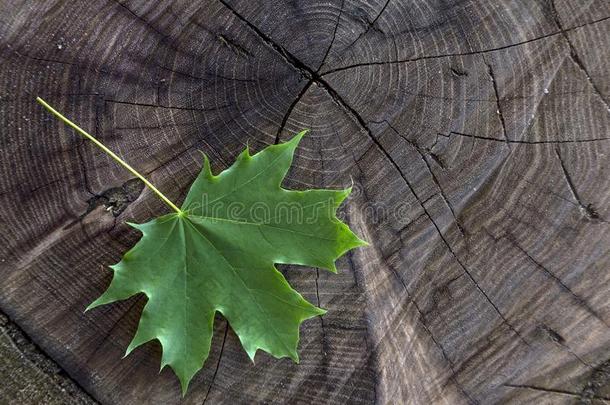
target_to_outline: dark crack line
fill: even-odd
[[[185,72],[159,64],[154,65],[163,70],[182,76],[190,78],[195,80],[202,81],[211,81],[218,78],[223,80],[240,82],[249,83],[255,83],[258,81],[254,79],[237,78],[233,78],[225,76],[218,74],[212,74],[205,72],[206,75],[211,76],[208,78],[201,76],[194,75],[190,73]]]
[[[398,131],[391,123],[386,120],[383,120],[391,130],[408,143],[417,152],[427,168],[428,172],[429,172],[434,183],[438,189],[441,197],[451,213],[455,224],[462,236],[466,236],[464,230],[456,215],[452,205],[443,190],[439,181],[426,157],[428,154],[442,168],[444,169],[444,164],[434,155],[429,150],[422,151],[422,149],[416,142],[409,139]]]
[[[427,169],[431,176],[433,181],[438,189],[441,197],[446,205],[450,211],[452,215],[454,222],[462,236],[466,236],[464,230],[456,215],[451,203],[445,194],[443,189],[439,181],[433,171],[430,164],[425,156],[421,151],[417,150],[422,160],[426,164]]]
[[[319,288],[318,282],[319,278],[319,270],[320,269],[316,268],[316,276],[315,280],[316,292],[317,306],[320,307],[320,303]]]
[[[542,324],[540,328],[548,335],[551,340],[575,358],[582,364],[590,369],[594,369],[594,367],[588,363],[573,351],[566,343],[564,338],[558,333],[546,325]],[[494,243],[498,243],[498,239],[496,239],[490,234],[488,230],[485,230],[488,235],[494,239]]]
[[[399,236],[403,233],[412,225],[417,222],[421,219],[425,217],[427,218],[427,216],[425,212],[415,217],[417,218],[411,219],[411,220],[396,231]],[[403,246],[400,246],[398,250],[402,249]],[[387,260],[388,257],[384,257],[384,260]],[[398,251],[391,253],[394,254]]]
[[[235,40],[226,35],[220,34],[214,31],[201,22],[197,20],[197,17],[202,15],[201,10],[204,6],[201,6],[194,12],[192,14],[185,25],[193,24],[195,26],[206,33],[211,37],[218,41],[221,44],[229,49],[233,52],[238,56],[246,58],[252,56],[251,52]]]
[[[577,354],[573,349],[566,344],[565,343],[557,342],[558,345],[563,348],[575,358],[582,364],[587,367],[593,369],[594,367]]]
[[[577,203],[582,214],[589,219],[603,222],[607,222],[593,209],[591,204],[585,205],[577,191],[573,181],[567,170],[558,148],[555,148],[555,152],[558,159],[565,179],[569,189],[573,197]]]
[[[282,120],[275,137],[274,144],[278,144],[280,140],[281,133],[285,127],[286,124],[293,110],[311,86],[314,81],[310,79],[307,84],[303,87],[294,100],[290,105],[285,114]]]
[[[238,43],[232,39],[228,37],[221,34],[216,34],[217,39],[225,46],[235,53],[235,54],[239,56],[246,57],[253,56],[250,52]]]
[[[533,187],[531,187],[533,193],[539,193],[545,195],[550,195],[571,205],[577,207],[579,207],[577,203],[567,198],[566,198],[550,189],[543,187],[536,183],[527,179],[525,175],[517,174],[515,175]]]
[[[321,331],[321,345],[324,357],[326,360],[327,348],[326,327],[323,316],[319,316]],[[319,268],[316,268],[315,286],[316,288],[316,304],[320,309],[319,281],[319,274],[320,276]]]
[[[545,392],[550,393],[570,396],[581,399],[581,394],[574,392],[558,389],[541,387],[532,385],[520,384],[503,384],[503,386],[512,388],[525,389]],[[591,398],[606,402],[610,402],[610,398],[602,397],[598,396],[594,396]]]
[[[340,22],[344,7],[345,0],[342,0],[339,13],[337,19],[334,29],[333,33],[332,38],[329,45],[317,70],[316,69],[316,73],[319,73],[326,61],[330,51],[335,41],[336,37],[337,30]]]
[[[34,193],[43,189],[51,186],[65,181],[67,176],[70,175],[76,174],[76,171],[69,173],[64,172],[62,177],[48,181],[33,188],[25,190],[25,193],[30,194]],[[0,192],[0,197],[3,197],[9,194],[13,194],[19,192],[20,185],[16,185]]]
[[[555,0],[550,0],[551,13],[558,28],[559,28],[560,32],[565,39],[570,49],[570,57],[579,68],[585,75],[589,83],[598,97],[599,97],[604,104],[608,112],[610,112],[610,106],[600,89],[593,80],[579,55],[573,42],[570,38],[568,34],[569,29],[564,29],[564,28],[556,8]]]
[[[371,21],[367,21],[367,27],[364,31],[359,34],[357,38],[344,48],[344,50],[348,50],[349,49],[360,40],[363,36],[367,35],[370,30],[374,27],[376,23],[387,7],[390,1],[391,0],[386,0],[385,4],[384,5],[377,14],[375,18]]]
[[[225,168],[230,166],[227,163],[222,157],[220,153],[219,153],[211,147],[206,139],[199,139],[191,145],[187,147],[170,158],[153,168],[144,173],[145,175],[149,175],[154,172],[164,167],[173,162],[178,158],[194,149],[204,145],[214,152]]]
[[[170,36],[163,33],[150,22],[145,19],[137,14],[132,10],[121,2],[117,0],[111,0],[112,3],[114,3],[124,10],[133,17],[144,24],[147,27],[153,31],[164,39]]]
[[[508,320],[475,279],[468,268],[464,265],[441,232],[439,227],[429,214],[426,208],[422,205],[426,214],[432,223],[443,242],[447,247],[450,253],[478,290],[490,304],[501,319],[504,324],[529,347],[530,345],[525,339]]]
[[[224,335],[219,354],[219,356],[215,369],[214,373],[210,382],[210,384],[201,405],[204,405],[206,402],[213,386],[218,372],[220,367],[221,361],[224,351],[225,345],[227,338],[229,327],[228,321],[225,321],[226,325],[225,328]]]
[[[528,346],[530,345],[517,330],[511,325],[503,314],[487,294],[480,286],[468,269],[459,258],[445,237],[424,204],[427,201],[422,201],[409,181],[389,154],[381,145],[379,141],[373,136],[369,128],[363,124],[363,126],[375,144],[392,164],[416,199],[426,215],[435,228],[443,243],[459,265],[479,291],[492,306],[497,314],[499,315],[503,323],[507,325],[512,332],[513,332]]]
[[[91,353],[84,358],[83,364],[88,364],[100,350],[109,337],[112,333],[122,321],[125,317],[131,313],[134,307],[140,303],[139,296],[138,299],[134,299],[134,302],[128,306],[123,313],[105,332],[103,336],[99,340],[101,341]],[[90,236],[83,228],[83,232],[88,240],[92,240]]]
[[[408,300],[412,303],[418,314],[418,320],[433,342],[439,349],[443,358],[447,364],[451,372],[449,378],[471,403],[477,404],[478,402],[472,398],[462,385],[457,381],[456,374],[455,365],[448,355],[443,345],[439,343],[425,321],[425,316],[414,298],[411,294],[405,282],[393,266],[385,266],[383,267],[388,268],[395,278],[399,281],[407,295]]]
[[[507,140],[498,138],[487,137],[463,133],[455,131],[450,131],[449,134],[437,133],[437,141],[439,135],[448,139],[452,135],[488,141],[492,141],[504,143],[517,144],[534,145],[538,145],[551,144],[549,145],[560,144],[585,143],[604,141],[610,140],[610,137],[575,140],[560,140],[538,141]]]
[[[500,121],[502,129],[502,134],[506,144],[509,145],[509,139],[507,135],[506,124],[502,109],[499,90],[498,86],[492,66],[488,63],[486,63],[487,67],[487,72],[491,80],[495,97],[495,101],[497,109],[496,111]]]
[[[93,192],[88,178],[88,173],[84,158],[80,147],[85,146],[86,142],[85,138],[81,138],[81,142],[78,142],[75,148],[74,148],[78,157],[80,164],[83,177],[83,184],[85,191],[93,197],[98,197],[98,194]]]
[[[198,125],[194,122],[189,122],[182,124],[173,124],[175,123],[167,124],[155,125],[145,126],[147,125],[125,126],[124,127],[118,126],[113,128],[114,131],[133,131],[156,130],[167,129],[186,128],[190,128]]]
[[[212,108],[207,109],[203,108],[168,106],[155,104],[141,103],[131,102],[118,100],[108,99],[103,100],[108,103],[147,107],[175,110],[207,112],[215,111],[229,107],[231,105],[225,105],[219,106]]]
[[[270,36],[266,34],[255,25],[249,21],[239,13],[230,5],[224,0],[219,0],[219,2],[225,6],[235,17],[241,21],[269,46],[283,58],[289,65],[297,70],[308,79],[313,79],[318,76],[307,66],[301,61],[284,48],[275,42]]]
[[[45,93],[45,96],[49,98],[77,97],[94,97],[101,96],[101,93],[82,93],[76,92],[78,93]],[[0,96],[0,103],[5,102],[31,101],[31,95],[24,94],[22,95],[16,95],[16,97],[8,97]]]
[[[560,35],[564,32],[572,31],[587,26],[596,24],[610,19],[610,16],[585,23],[560,31],[550,33],[531,39],[515,43],[494,48],[474,51],[452,53],[433,55],[428,55],[392,61],[364,62],[336,68],[322,73],[321,76],[324,76],[333,73],[354,68],[379,65],[388,65],[415,62],[424,60],[454,57],[478,55],[508,49],[519,46],[538,41],[555,36]]]
[[[483,102],[496,103],[496,99],[482,98],[464,98],[443,96],[425,93],[419,93],[415,92],[403,91],[403,94],[410,95],[416,97],[433,99],[445,101],[456,101],[468,103],[476,103]],[[542,99],[538,94],[529,94],[527,95],[504,97],[500,98],[500,101],[510,101],[534,99]],[[578,96],[582,95],[584,96],[590,93],[587,91],[577,90],[579,91],[552,92],[554,96]]]
[[[541,263],[535,259],[522,247],[518,243],[512,235],[507,234],[506,239],[531,261],[538,268],[548,277],[552,279],[555,283],[559,285],[561,289],[570,294],[574,301],[583,308],[590,314],[601,322],[607,327],[610,327],[600,314],[587,303],[583,298],[578,295],[568,286],[553,272],[548,269]]]
[[[71,62],[63,61],[55,59],[50,59],[32,56],[27,54],[23,54],[15,50],[13,53],[22,58],[30,59],[35,61],[47,63],[52,63],[64,65],[74,67],[81,69],[89,69],[81,64]],[[99,72],[108,73],[102,70],[95,70]],[[80,86],[79,89],[80,91]]]

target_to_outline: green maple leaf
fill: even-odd
[[[204,156],[203,169],[193,184],[180,210],[125,162],[119,162],[140,177],[176,211],[142,224],[129,224],[143,233],[140,241],[124,255],[121,261],[111,267],[114,273],[110,286],[88,309],[143,293],[148,297],[136,334],[129,346],[126,355],[139,346],[157,338],[163,349],[161,368],[169,365],[178,376],[184,394],[192,377],[202,368],[210,350],[215,313],[219,312],[226,318],[252,361],[259,348],[278,358],[289,357],[298,362],[299,327],[301,322],[326,312],[307,301],[289,285],[281,273],[275,268],[276,263],[312,266],[336,272],[334,261],[350,249],[365,244],[336,215],[337,209],[351,190],[314,190],[298,191],[282,189],[281,184],[291,165],[295,150],[304,134],[305,130],[286,143],[270,146],[251,157],[247,147],[230,168],[215,176],[211,170],[209,160]],[[104,146],[43,102],[54,113],[110,153]]]

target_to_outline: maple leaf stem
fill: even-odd
[[[126,162],[95,138],[52,107],[41,98],[37,96],[36,101],[46,108],[50,112],[66,124],[91,141],[114,160],[121,165],[138,178],[165,203],[180,215],[185,213],[179,208],[142,175]]]

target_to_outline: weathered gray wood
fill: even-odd
[[[57,405],[69,403],[83,405],[96,403],[62,372],[61,368],[46,356],[23,334],[21,330],[4,315],[0,312],[0,375],[0,404],[32,404],[37,403],[53,405]]]
[[[312,130],[299,149],[288,187],[344,186],[354,182],[355,192],[343,210],[348,222],[373,245],[353,252],[338,262],[339,275],[295,267],[283,269],[290,283],[312,301],[330,310],[324,318],[307,321],[301,331],[301,365],[259,354],[252,366],[226,322],[218,318],[211,356],[192,384],[184,403],[482,403],[511,402],[561,403],[610,401],[610,159],[610,82],[609,77],[610,5],[607,0],[502,1],[352,0],[318,1],[164,1],[8,1],[0,12],[0,202],[1,309],[7,313],[89,393],[103,403],[180,403],[179,386],[169,369],[158,374],[160,347],[151,343],[120,360],[137,324],[144,299],[138,298],[83,314],[83,310],[110,282],[108,269],[139,237],[124,221],[143,221],[167,211],[163,204],[110,160],[45,113],[32,100],[40,94],[124,156],[173,199],[179,202],[201,166],[199,149],[211,156],[215,171],[227,166],[246,143],[256,150],[306,127]]]

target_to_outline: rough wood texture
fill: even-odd
[[[0,380],[2,384],[0,388],[0,403],[12,405],[27,404],[47,404],[52,405],[71,404],[88,405],[96,403],[79,389],[77,385],[66,376],[62,369],[37,348],[22,332],[19,328],[0,312],[0,374]]]
[[[337,276],[313,269],[285,268],[287,279],[307,298],[330,310],[326,317],[307,321],[302,329],[301,365],[259,354],[253,366],[224,321],[218,318],[211,355],[183,403],[506,403],[610,402],[610,75],[610,3],[606,0],[489,0],[177,1],[4,1],[0,16],[0,223],[0,306],[93,397],[103,403],[179,403],[179,385],[169,369],[158,374],[160,347],[153,343],[120,360],[137,324],[142,297],[83,314],[84,307],[108,285],[111,265],[139,238],[123,221],[143,221],[167,211],[159,200],[106,157],[48,115],[33,100],[39,94],[118,151],[172,198],[179,202],[201,166],[199,149],[211,156],[216,171],[226,167],[247,142],[255,151],[306,127],[313,131],[300,147],[289,186],[346,186],[353,180],[356,190],[343,212],[353,228],[374,244],[341,259]]]

